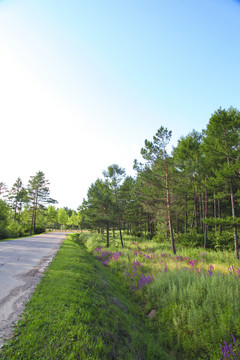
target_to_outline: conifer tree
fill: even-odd
[[[169,232],[171,241],[171,247],[174,254],[176,253],[172,222],[171,205],[171,198],[170,179],[169,179],[171,159],[167,152],[167,145],[169,144],[172,134],[167,128],[161,127],[153,137],[153,141],[151,142],[145,139],[145,148],[141,148],[141,153],[143,157],[147,162],[147,168],[150,172],[155,173],[160,177],[165,190],[165,198],[167,213],[167,219],[169,228]],[[162,194],[162,188],[161,191]]]
[[[46,180],[45,175],[42,171],[38,171],[35,176],[31,176],[28,185],[27,189],[28,193],[29,204],[31,211],[31,220],[30,235],[35,232],[37,213],[39,208],[45,208],[45,204],[54,203],[58,202],[50,197],[49,182],[50,181]]]

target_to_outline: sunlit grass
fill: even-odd
[[[102,264],[118,275],[129,289],[135,299],[141,303],[143,313],[147,315],[154,309],[155,317],[151,327],[158,335],[158,342],[172,353],[174,357],[180,360],[212,359],[211,360],[219,359],[222,353],[220,347],[225,341],[229,344],[234,334],[238,346],[240,337],[240,266],[233,253],[229,252],[212,251],[201,248],[189,249],[178,247],[176,256],[170,251],[170,244],[159,244],[153,241],[148,241],[124,236],[124,249],[120,249],[120,239],[113,239],[109,248],[105,247],[104,238],[95,236],[95,238],[85,239],[86,244],[91,244],[90,249]],[[114,256],[120,250],[124,255],[118,257]]]

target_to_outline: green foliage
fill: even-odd
[[[190,247],[203,247],[204,245],[204,235],[202,234],[198,234],[194,228],[193,230],[188,233],[185,234],[183,233],[178,234],[178,236],[177,243],[183,246]]]
[[[45,214],[47,218],[47,222],[48,226],[55,227],[57,227],[58,223],[58,210],[54,208],[56,207],[54,206],[48,206],[48,208],[46,210]]]
[[[169,241],[168,236],[168,227],[166,222],[163,222],[159,221],[156,226],[155,233],[156,231],[156,233],[153,238],[153,241],[156,241],[160,243],[167,243],[165,242]]]
[[[0,240],[5,239],[9,238],[8,237],[8,232],[6,226],[5,226],[1,224],[0,225]]]
[[[5,238],[16,238],[25,236],[29,235],[29,230],[30,230],[28,226],[18,223],[20,222],[15,221],[11,221],[7,228],[7,237]],[[43,229],[42,233],[44,231]]]
[[[65,228],[66,224],[68,220],[68,216],[67,212],[64,208],[60,208],[58,211],[58,221],[61,225],[61,228]]]
[[[225,251],[223,250],[229,250],[233,251],[234,249],[234,235],[232,231],[230,230],[225,230],[220,233],[219,231],[209,231],[207,236],[208,246],[209,249]],[[178,236],[177,244],[179,244],[186,247],[196,247],[200,248],[203,247],[204,243],[204,234],[197,234],[195,229],[192,230],[192,231],[186,234],[180,233]]]
[[[225,230],[220,233],[218,232],[212,232],[208,234],[209,241],[210,243],[210,247],[216,250],[220,250],[222,251],[229,250],[234,251],[234,235],[232,231],[230,230]]]
[[[240,285],[236,278],[232,276],[203,275],[199,276],[196,272],[190,271],[169,271],[158,276],[153,283],[149,285],[147,289],[146,300],[150,308],[158,309],[158,328],[164,329],[164,337],[159,339],[161,345],[176,348],[178,355],[177,359],[216,359],[219,352],[219,345],[223,340],[227,341],[231,341],[231,332],[239,336],[240,306],[239,297]]]
[[[9,208],[7,204],[2,200],[0,198],[0,239],[3,239],[7,237],[7,228],[9,216]]]

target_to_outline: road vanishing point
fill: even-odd
[[[24,310],[26,303],[33,293],[45,270],[56,254],[60,246],[66,237],[66,232],[52,232],[35,236],[5,241],[0,241],[0,349],[3,345],[5,340],[9,339],[13,334],[13,327],[15,326]]]

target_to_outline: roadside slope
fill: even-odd
[[[88,253],[85,247],[74,235],[69,235],[51,264],[45,273],[33,296],[27,305],[25,312],[15,331],[15,336],[5,345],[0,354],[0,359],[108,359],[127,359],[131,360],[158,359],[170,359],[155,343],[153,336],[148,332],[136,306],[125,288],[123,288],[118,278],[110,273]]]

